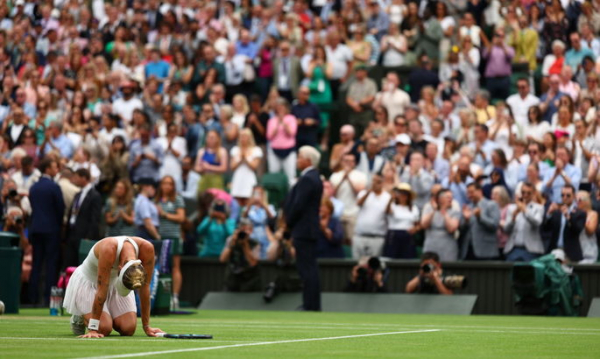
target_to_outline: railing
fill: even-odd
[[[478,294],[478,299],[472,314],[504,315],[518,314],[514,302],[510,276],[513,264],[505,262],[464,262],[444,263],[444,272],[452,274],[460,274],[468,277],[468,288],[455,292],[465,294]],[[223,290],[225,265],[214,259],[206,259],[191,257],[182,257],[181,266],[184,278],[182,292],[180,296],[181,300],[190,302],[195,305],[199,303],[207,292]],[[357,262],[350,260],[319,260],[322,290],[328,292],[342,292],[345,286],[352,268]],[[584,293],[584,298],[580,315],[587,315],[592,297],[600,297],[600,265],[575,266],[575,273],[580,277]],[[394,261],[387,264],[390,272],[388,282],[389,291],[395,293],[403,293],[406,283],[415,276],[418,270],[419,262],[415,261]],[[276,276],[277,268],[273,263],[260,262],[261,276],[265,285]]]

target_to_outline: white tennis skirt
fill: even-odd
[[[92,312],[92,308],[97,289],[97,284],[87,279],[81,267],[76,269],[69,281],[64,298],[63,305],[67,312],[74,315],[79,315],[83,316]],[[113,319],[129,312],[136,312],[136,304],[133,290],[125,297],[120,296],[111,281],[108,291],[107,298],[104,304],[103,311],[110,315]]]

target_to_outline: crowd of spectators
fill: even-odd
[[[226,243],[239,243],[237,225],[241,219],[255,245],[242,252],[265,260],[280,228],[281,206],[261,184],[280,172],[285,186],[295,183],[297,149],[308,144],[324,154],[321,167],[324,189],[319,242],[319,257],[366,257],[417,258],[421,250],[437,253],[442,261],[486,259],[528,260],[562,247],[572,263],[595,263],[598,259],[598,223],[600,176],[600,0],[543,1],[457,0],[429,1],[383,0],[244,0],[222,1],[194,0],[10,0],[0,3],[0,156],[4,229],[17,232],[33,254],[32,287],[36,289],[45,259],[47,284],[55,281],[56,269],[77,263],[79,241],[111,235],[140,235],[148,239],[173,239],[175,295],[182,284],[178,266],[179,254],[229,258]],[[382,82],[373,75],[382,69]]]

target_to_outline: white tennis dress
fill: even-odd
[[[97,289],[98,267],[98,259],[94,253],[95,244],[84,261],[73,273],[69,281],[66,291],[63,306],[70,314],[82,316],[91,313]],[[118,270],[120,255],[123,246],[126,241],[132,244],[136,252],[136,258],[139,257],[139,248],[136,242],[131,238],[124,236],[112,237],[118,240],[118,244],[115,262],[112,267],[110,275],[110,282],[106,300],[102,311],[107,312],[113,319],[128,312],[136,312],[136,306],[134,292],[132,291],[125,297],[120,296],[117,291],[114,284],[118,277]]]

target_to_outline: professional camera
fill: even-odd
[[[13,198],[18,196],[18,193],[16,189],[10,189],[8,192],[8,196],[9,198]]]
[[[435,270],[435,266],[434,266],[430,263],[426,263],[421,266],[421,271],[422,269],[423,273],[427,274]]]
[[[442,276],[440,279],[444,286],[450,289],[462,289],[466,288],[467,284],[467,277],[460,275],[450,275],[446,276]],[[428,274],[435,270],[435,266],[429,262],[425,264],[420,267],[424,274]]]
[[[248,234],[244,231],[240,231],[237,236],[237,239],[238,243],[245,241],[248,237]]]
[[[277,275],[274,281],[269,282],[265,289],[263,296],[264,301],[268,303],[272,302],[275,297],[281,292],[292,292],[299,291],[302,286],[295,267],[295,258],[292,249],[291,241],[292,237],[290,232],[286,230],[283,233],[281,239],[279,239],[279,247],[276,260],[275,261],[277,269]]]
[[[385,292],[385,275],[386,271],[385,264],[377,257],[370,257],[365,261],[366,258],[360,261],[359,264],[354,267],[350,280],[347,284],[345,290],[347,292]]]
[[[467,279],[465,276],[459,275],[448,275],[450,276],[445,276],[441,278],[442,282],[447,288],[454,289],[462,289],[466,288],[467,284]]]
[[[214,202],[211,209],[213,210],[211,211],[222,213],[226,213],[227,211],[226,204],[222,202]]]

